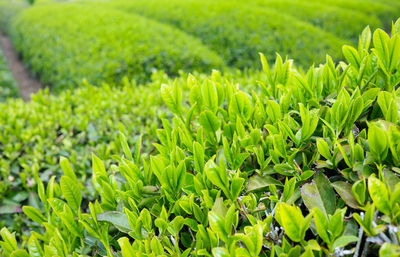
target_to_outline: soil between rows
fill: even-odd
[[[28,69],[23,65],[23,63],[16,52],[9,38],[3,34],[0,33],[0,45],[10,70],[14,78],[18,84],[21,97],[26,101],[29,101],[31,98],[31,94],[35,93],[42,88],[42,84],[36,79],[31,76]]]

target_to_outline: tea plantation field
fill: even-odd
[[[280,257],[365,256],[400,257],[400,3],[394,0],[82,0],[0,0],[0,37],[11,40],[14,49],[0,47],[0,257],[100,256],[115,257],[154,256]],[[21,99],[26,89],[21,83],[21,74],[43,87],[28,100]],[[9,60],[12,53],[19,60]]]

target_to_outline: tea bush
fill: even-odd
[[[0,31],[4,33],[8,33],[8,31],[11,19],[14,17],[24,9],[28,6],[27,5],[26,1],[20,0],[1,0],[0,3]]]
[[[333,7],[339,7],[343,9],[351,10],[356,11],[372,16],[376,16],[380,19],[383,24],[384,28],[390,30],[391,22],[393,19],[397,19],[400,8],[399,4],[398,4],[397,0],[377,0],[379,1],[373,0],[319,0],[318,3]],[[299,0],[299,2],[307,3],[314,2],[309,0]]]
[[[0,101],[3,101],[11,97],[18,97],[19,93],[17,84],[12,75],[10,71],[7,63],[3,54],[2,50],[0,48]]]
[[[148,80],[153,70],[162,68],[168,75],[177,75],[179,70],[196,70],[200,72],[223,67],[223,61],[214,53],[201,44],[198,40],[170,27],[136,15],[131,15],[107,8],[103,8],[98,4],[57,3],[53,4],[40,4],[24,11],[13,20],[13,30],[12,37],[16,50],[21,53],[23,58],[33,73],[39,76],[43,84],[51,86],[54,91],[78,85],[84,77],[91,83],[106,82],[111,84],[119,82],[123,76],[133,77],[142,82]]]
[[[158,93],[159,83],[168,79],[161,76],[154,76],[154,82],[143,86],[136,86],[125,79],[125,85],[117,89],[105,84],[97,88],[88,84],[81,84],[79,88],[73,91],[68,90],[56,96],[52,95],[47,91],[43,91],[33,96],[31,102],[26,103],[21,99],[12,100],[0,105],[0,170],[0,211],[1,221],[18,226],[18,219],[13,220],[13,213],[17,213],[23,203],[34,203],[37,184],[36,177],[40,178],[43,183],[47,183],[55,176],[59,177],[61,170],[58,164],[60,157],[67,157],[78,171],[77,175],[87,184],[84,198],[93,199],[94,191],[90,185],[90,161],[92,152],[105,159],[110,159],[112,154],[117,153],[120,148],[115,140],[119,138],[117,130],[122,129],[120,123],[125,125],[124,133],[129,134],[128,142],[132,144],[138,140],[141,134],[146,132],[142,138],[144,152],[148,152],[153,148],[149,142],[153,142],[155,137],[155,131],[160,125],[156,117],[164,112],[161,98]],[[10,214],[5,218],[4,214]]]
[[[340,57],[340,50],[338,46],[344,44],[342,40],[307,23],[300,21],[285,14],[264,8],[247,6],[240,3],[229,1],[215,1],[205,0],[201,1],[191,0],[186,1],[174,0],[170,1],[162,0],[148,0],[128,1],[114,1],[104,4],[127,12],[140,14],[152,19],[167,23],[201,39],[203,43],[218,53],[231,66],[239,68],[259,67],[257,52],[264,52],[268,58],[274,58],[276,52],[290,56],[296,60],[299,65],[307,66],[314,62],[319,62],[324,59],[325,53],[329,52],[335,59]]]
[[[390,257],[399,256],[400,190],[399,166],[400,162],[399,96],[400,72],[400,19],[394,26],[390,36],[380,29],[372,33],[368,27],[361,34],[358,47],[343,46],[343,54],[347,61],[336,64],[327,55],[326,63],[309,69],[305,74],[296,70],[290,61],[277,57],[274,67],[270,68],[266,58],[261,55],[265,78],[258,89],[242,91],[235,83],[226,80],[216,71],[206,82],[193,76],[187,76],[188,96],[178,83],[169,83],[161,85],[161,97],[175,117],[161,120],[163,128],[157,130],[156,152],[141,155],[141,141],[132,144],[125,141],[130,137],[123,132],[117,142],[123,150],[123,154],[111,157],[112,165],[105,166],[99,157],[93,154],[91,183],[100,197],[94,201],[86,202],[81,192],[86,186],[80,180],[82,171],[64,158],[59,162],[64,174],[60,180],[51,179],[45,184],[36,174],[37,190],[41,202],[36,207],[24,206],[23,211],[31,220],[32,232],[16,237],[8,228],[2,228],[0,245],[3,256],[244,256],[378,256]]]
[[[111,159],[112,155],[121,151],[121,146],[114,140],[119,140],[118,130],[123,128],[123,133],[131,135],[128,139],[129,144],[134,144],[141,136],[142,144],[142,154],[151,152],[154,148],[151,143],[156,140],[156,131],[162,124],[156,117],[166,117],[166,109],[162,103],[161,97],[158,92],[160,83],[172,83],[165,73],[159,72],[152,75],[153,82],[138,86],[124,78],[124,85],[117,88],[105,84],[97,88],[87,83],[80,84],[79,89],[72,91],[68,90],[56,96],[50,95],[48,91],[44,91],[33,97],[32,102],[24,103],[21,99],[11,100],[4,104],[0,104],[0,157],[0,218],[0,227],[5,224],[11,226],[17,231],[25,229],[24,224],[28,222],[20,215],[22,205],[27,204],[34,205],[39,201],[35,193],[37,185],[36,179],[37,175],[45,185],[53,176],[59,177],[62,172],[58,162],[61,157],[69,158],[71,164],[80,171],[79,176],[85,185],[84,200],[88,201],[95,198],[96,194],[90,182],[91,152],[95,152],[101,159]],[[254,87],[256,80],[262,79],[262,74],[252,72],[247,75],[242,73],[228,74],[223,75],[225,79],[233,79],[247,87]],[[185,84],[187,75],[182,74],[176,81],[188,94]],[[206,79],[206,75],[197,75],[202,80]],[[107,167],[113,162],[106,162]]]
[[[245,3],[247,5],[260,6],[278,11],[278,12],[287,14],[304,21],[311,23],[311,24],[335,35],[338,37],[357,42],[359,33],[364,27],[368,25],[372,28],[377,28],[382,26],[381,21],[373,14],[368,15],[353,9],[345,9],[329,5],[325,5],[315,1],[282,0],[251,0]],[[386,17],[386,19],[391,21],[391,19]]]

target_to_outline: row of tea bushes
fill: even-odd
[[[11,73],[8,65],[1,49],[0,50],[0,101],[4,101],[8,98],[14,97],[18,97],[19,93],[18,86]]]
[[[381,21],[373,14],[367,14],[359,11],[359,10],[339,8],[338,6],[326,5],[317,1],[282,0],[249,0],[244,4],[249,5],[258,6],[275,10],[281,13],[289,14],[293,17],[300,19],[335,35],[340,38],[351,40],[356,43],[358,38],[359,32],[361,30],[368,25],[372,28],[382,27]],[[391,21],[393,19],[386,17],[387,21]]]
[[[397,19],[400,8],[400,6],[397,0],[319,0],[318,3],[323,4],[328,6],[332,6],[339,7],[343,9],[357,11],[365,14],[371,16],[377,16],[382,22],[385,29],[390,29],[391,21]],[[312,0],[299,0],[299,2],[307,3],[316,2]]]
[[[14,17],[28,6],[27,2],[24,0],[0,0],[0,31],[4,33],[8,33],[10,21]]]
[[[179,70],[190,71],[208,71],[214,68],[221,68],[225,65],[219,56],[202,45],[200,41],[176,29],[139,16],[109,9],[96,3],[90,4],[68,3],[56,3],[52,4],[38,4],[22,12],[13,20],[12,29],[12,37],[16,50],[20,53],[32,72],[40,78],[43,84],[51,86],[54,91],[78,85],[84,77],[91,83],[104,82],[112,84],[117,83],[125,76],[131,77],[141,81],[148,80],[153,70],[161,69],[170,75],[177,75]]]
[[[39,177],[46,185],[54,176],[59,177],[61,169],[58,163],[61,157],[66,157],[79,172],[78,175],[86,185],[84,199],[93,199],[94,191],[90,184],[90,161],[92,152],[105,159],[110,159],[111,155],[117,153],[122,146],[115,140],[119,138],[118,130],[129,135],[128,141],[131,145],[138,141],[142,134],[142,153],[151,151],[155,136],[155,130],[160,127],[160,121],[156,118],[163,115],[164,109],[161,98],[158,92],[160,83],[168,79],[164,75],[154,76],[154,82],[141,86],[137,86],[124,78],[124,86],[117,88],[104,84],[98,87],[84,83],[74,90],[66,90],[57,96],[52,95],[46,90],[32,96],[32,101],[27,103],[20,99],[11,100],[6,103],[0,105],[0,168],[0,211],[1,221],[0,226],[13,224],[16,230],[25,222],[13,214],[18,213],[23,203],[33,204],[37,198],[35,193]]]
[[[0,227],[4,225],[12,226],[14,230],[19,232],[25,228],[25,224],[31,224],[20,213],[22,205],[28,204],[36,207],[38,202],[36,192],[38,177],[45,185],[54,177],[60,177],[61,168],[58,164],[61,157],[66,157],[76,170],[80,170],[77,174],[85,185],[84,201],[92,200],[96,195],[91,183],[91,153],[93,152],[103,159],[111,159],[112,155],[122,152],[122,147],[118,141],[120,137],[118,130],[128,135],[128,144],[133,145],[140,139],[142,143],[141,151],[142,155],[155,150],[153,144],[156,138],[156,130],[161,127],[160,119],[170,117],[165,114],[166,109],[162,102],[159,92],[161,83],[173,83],[164,72],[152,73],[152,82],[139,86],[134,83],[124,79],[123,86],[115,87],[106,84],[97,87],[84,83],[74,90],[67,90],[55,96],[46,91],[41,92],[33,97],[31,102],[25,103],[20,99],[11,100],[6,103],[0,105],[0,169],[0,214],[1,218]],[[252,72],[245,74],[239,72],[234,74],[224,74],[223,80],[232,80],[248,88],[254,88],[258,80],[263,79],[263,75],[257,72]],[[187,75],[183,74],[176,80],[187,96],[186,84]],[[200,79],[205,80],[206,75],[197,75]],[[213,77],[220,77],[219,73],[214,72]],[[106,167],[114,162],[108,161]]]
[[[9,69],[8,65],[1,49],[0,50],[0,101],[4,101],[9,98],[14,98],[19,96],[19,92],[17,83],[14,79]],[[8,33],[9,24],[12,17],[13,17],[26,8],[27,4],[25,1],[21,1],[17,0],[13,1],[9,0],[0,0],[0,33],[4,34]]]
[[[192,76],[187,76],[187,83],[167,83],[162,85],[160,95],[174,117],[162,120],[163,128],[156,131],[158,140],[154,141],[155,151],[142,155],[139,150],[143,143],[126,143],[130,135],[123,136],[115,143],[123,146],[123,154],[108,159],[93,155],[91,182],[99,197],[88,203],[84,197],[86,185],[81,182],[82,169],[62,158],[60,165],[64,174],[59,181],[52,178],[47,185],[36,175],[37,190],[40,201],[36,206],[25,206],[22,211],[30,218],[33,231],[29,234],[16,237],[12,229],[4,228],[0,231],[2,256],[74,256],[124,256],[157,256],[278,257],[367,256],[396,257],[400,255],[400,128],[399,103],[400,63],[400,20],[394,25],[390,36],[382,30],[377,30],[372,34],[368,27],[363,31],[358,48],[343,46],[343,54],[347,60],[336,65],[328,55],[325,64],[311,68],[304,74],[295,70],[290,60],[283,61],[279,55],[272,69],[262,54],[261,59],[266,78],[260,82],[261,90],[244,92],[234,83],[223,80],[217,72],[205,81]],[[189,95],[181,86],[189,87]]]
[[[327,51],[335,58],[340,57],[340,50],[338,46],[344,44],[342,40],[307,23],[300,21],[281,12],[259,7],[252,7],[249,3],[244,4],[233,1],[217,1],[205,0],[201,1],[191,0],[184,1],[176,0],[149,0],[125,1],[114,1],[104,4],[127,12],[140,14],[152,19],[172,25],[200,39],[205,44],[221,55],[228,65],[239,68],[259,67],[258,52],[263,52],[267,57],[275,58],[275,51],[284,55],[288,55],[296,60],[299,65],[309,65],[313,62],[319,62],[323,60]]]

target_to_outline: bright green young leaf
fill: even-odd
[[[373,42],[376,53],[379,60],[384,66],[387,70],[388,66],[389,62],[389,46],[388,46],[390,39],[386,32],[380,29],[378,29],[374,32],[373,37]]]
[[[386,132],[381,128],[374,124],[370,124],[368,132],[368,141],[371,152],[378,162],[382,162],[385,158],[386,159],[389,147],[388,144],[388,140]]]
[[[333,246],[332,247],[333,249],[338,248],[336,247],[342,248],[346,246],[351,243],[356,242],[359,240],[358,237],[350,235],[344,235],[338,238],[333,242]]]
[[[298,207],[288,205],[284,203],[279,203],[279,212],[275,214],[278,215],[280,224],[284,229],[288,237],[295,242],[299,242],[304,238],[301,238],[301,231],[304,220],[304,217],[301,211]]]
[[[23,208],[22,208],[25,214],[31,219],[39,224],[40,224],[47,221],[45,217],[35,208],[31,206],[23,206]]]
[[[74,171],[73,170],[70,163],[69,162],[66,158],[61,156],[60,159],[60,165],[63,171],[64,175],[68,176],[69,177],[74,181],[77,181],[77,178]]]
[[[125,257],[136,257],[136,252],[130,243],[129,239],[126,237],[121,237],[122,238],[118,239],[118,242],[121,248],[122,256]]]
[[[389,193],[387,188],[386,185],[374,176],[370,176],[368,179],[368,190],[371,197],[378,210],[387,215],[390,215],[391,211],[389,200]]]
[[[400,246],[398,245],[393,244],[385,242],[382,246],[379,251],[379,256],[382,257],[396,257],[400,256]]]
[[[219,120],[216,115],[212,112],[207,110],[207,111],[202,112],[200,115],[199,121],[202,126],[203,126],[205,130],[209,132],[214,133],[219,129],[220,125],[221,125]]]
[[[64,176],[61,178],[60,185],[61,189],[64,196],[64,197],[69,205],[76,211],[80,208],[82,200],[82,197],[80,189],[78,184],[69,177]]]

